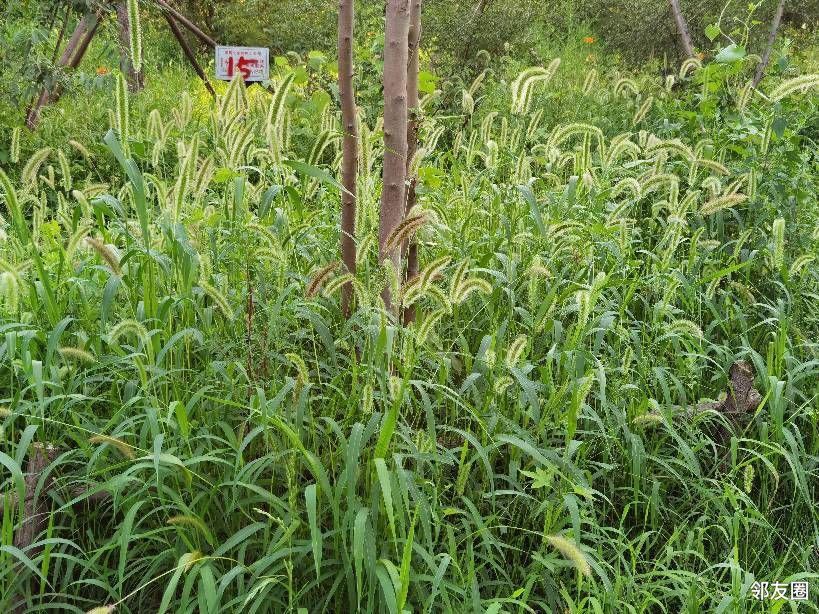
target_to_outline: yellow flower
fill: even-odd
[[[103,76],[109,73],[109,70],[107,66],[102,65],[96,68],[96,75]]]
[[[592,44],[596,42],[596,39],[592,36],[587,36],[582,39],[584,44]]]

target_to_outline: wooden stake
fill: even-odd
[[[48,498],[46,494],[50,487],[52,480],[51,476],[46,476],[41,491],[37,493],[37,485],[42,475],[57,455],[57,447],[35,443],[31,446],[26,470],[25,479],[24,512],[17,529],[14,534],[13,545],[22,551],[31,559],[35,559],[43,547],[29,548],[46,529],[48,525],[49,509]],[[13,610],[14,614],[23,614],[27,611],[24,600]]]
[[[94,19],[94,23],[87,32],[77,47],[76,51],[69,61],[68,66],[69,68],[76,69],[79,65],[84,57],[89,47],[91,42],[97,31],[101,22],[104,13],[97,13]]]
[[[51,477],[46,477],[41,493],[37,493],[36,489],[39,479],[47,467],[57,457],[57,447],[35,443],[31,446],[25,477],[25,485],[24,514],[19,528],[14,534],[14,546],[22,550],[26,549],[46,527],[48,513],[44,495],[51,485]],[[38,552],[32,551],[27,553],[30,559],[35,557]]]

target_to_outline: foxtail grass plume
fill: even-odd
[[[635,114],[632,120],[632,125],[637,126],[646,116],[650,110],[654,102],[654,97],[649,95],[641,105]]]
[[[59,348],[59,353],[63,358],[77,362],[84,363],[93,363],[97,362],[95,356],[89,352],[81,348],[75,347],[66,347],[64,346]]]
[[[112,247],[100,240],[92,237],[86,237],[85,240],[88,245],[94,249],[102,260],[107,264],[109,268],[115,275],[120,276],[122,273],[120,267],[119,257]]]
[[[124,440],[100,434],[91,437],[87,440],[92,444],[105,445],[110,445],[115,448],[125,457],[132,460],[135,456],[133,447]]]
[[[20,159],[20,153],[21,147],[20,145],[22,128],[19,126],[15,126],[12,131],[11,141],[10,148],[10,161],[13,163],[18,163]]]
[[[45,147],[36,151],[28,160],[23,168],[21,175],[21,180],[24,185],[34,185],[36,186],[41,166],[51,155],[54,150],[50,147]]]
[[[743,487],[746,494],[752,493],[755,474],[754,468],[752,464],[748,464],[745,468],[743,474]]]
[[[772,266],[776,270],[781,270],[784,265],[785,255],[785,220],[782,218],[778,218],[773,221],[772,230],[771,255]]]
[[[577,546],[574,542],[569,540],[564,537],[557,535],[546,536],[546,540],[555,548],[567,559],[571,561],[574,565],[585,577],[591,577],[591,567],[585,555]]]
[[[513,368],[517,366],[525,350],[528,343],[528,339],[526,335],[521,334],[511,343],[507,351],[505,359],[505,365],[509,368]]]
[[[706,216],[711,215],[725,209],[741,204],[747,200],[747,196],[742,194],[730,194],[732,195],[723,196],[715,198],[707,202],[701,207],[700,212],[701,215]]]
[[[783,82],[772,91],[769,95],[769,99],[774,102],[779,101],[788,96],[795,93],[804,93],[808,90],[815,87],[819,87],[819,74],[808,74],[793,78]]]
[[[702,62],[697,58],[688,58],[681,63],[680,69],[678,75],[680,80],[685,79],[689,73],[694,72],[702,68]]]
[[[390,252],[396,249],[410,239],[429,219],[429,214],[425,211],[413,209],[413,211],[402,220],[390,233],[387,237],[385,243],[385,251]]]
[[[228,300],[221,291],[207,281],[200,279],[198,283],[202,290],[207,294],[222,313],[227,320],[232,320],[234,315],[233,311]]]
[[[547,68],[539,67],[531,67],[521,72],[511,85],[512,99],[512,113],[523,114],[528,112],[530,108],[532,100],[532,96],[535,85],[542,83],[546,83],[553,77],[560,65],[560,58],[555,58]]]
[[[333,261],[318,270],[312,277],[305,290],[305,298],[312,298],[316,296],[323,285],[340,264],[338,261]]]
[[[143,53],[142,44],[142,31],[140,13],[138,5],[138,0],[127,0],[127,10],[129,23],[130,57],[134,71],[139,72],[142,70]]]

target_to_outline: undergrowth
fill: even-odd
[[[402,230],[420,242],[421,275],[403,285],[377,262],[377,208],[380,189],[381,121],[362,112],[357,220],[358,274],[351,278],[338,263],[339,122],[332,104],[285,69],[275,78],[273,94],[235,82],[221,89],[217,104],[183,93],[176,107],[135,113],[123,84],[106,102],[111,130],[96,142],[54,139],[47,148],[31,149],[19,132],[7,135],[14,163],[0,174],[4,225],[0,252],[3,505],[0,592],[3,610],[82,612],[111,603],[120,612],[753,612],[765,608],[750,595],[753,581],[808,581],[819,591],[819,532],[817,510],[819,347],[816,125],[815,77],[748,90],[740,72],[715,72],[693,60],[665,81],[561,65],[557,60],[502,80],[487,74],[459,89],[456,115],[432,92],[425,97],[419,155],[419,219]],[[47,528],[34,545],[15,549],[26,460],[36,442],[58,446],[58,455],[38,480],[50,507]],[[687,408],[726,392],[728,368],[738,359],[752,364],[762,402],[740,427],[715,410],[691,415]],[[383,284],[419,312],[419,323],[403,328],[378,303]],[[337,295],[346,281],[354,285],[356,309],[344,320]],[[818,611],[814,601],[792,605],[792,611]]]

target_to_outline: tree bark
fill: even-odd
[[[687,58],[694,57],[694,50],[687,24],[680,7],[679,0],[669,0],[670,7],[674,18],[680,39],[680,43]]]
[[[197,61],[195,56],[190,46],[178,26],[172,15],[168,12],[162,12],[174,36],[180,45],[187,59],[203,82],[206,88],[215,100],[216,95],[215,91],[209,81],[206,74]]]
[[[756,88],[761,81],[767,68],[783,15],[785,4],[785,0],[780,0],[777,7],[771,26],[768,40],[761,60],[757,68],[753,81],[753,87]]]
[[[101,23],[101,21],[105,13],[100,10],[93,19],[93,23],[88,29],[84,36],[78,45],[76,51],[69,61],[67,67],[75,70],[80,64],[84,57]]]
[[[23,504],[23,516],[17,529],[14,533],[13,543],[14,547],[20,549],[31,559],[35,559],[43,547],[30,548],[31,544],[45,531],[48,525],[49,508],[47,492],[51,485],[52,480],[50,476],[46,476],[41,491],[37,491],[38,482],[48,466],[57,457],[57,449],[52,446],[35,443],[31,446],[25,476],[25,492]],[[21,594],[23,601],[13,610],[13,614],[24,614],[27,610],[25,602],[25,594]]]
[[[72,11],[71,4],[66,9],[63,21],[59,32],[57,41],[55,45],[54,53],[52,59],[52,63],[56,62],[57,58],[65,33]]]
[[[62,54],[57,62],[57,66],[62,67],[68,66],[72,56],[88,30],[90,21],[94,16],[91,14],[87,14],[80,19]],[[39,119],[40,110],[50,102],[51,96],[51,92],[45,87],[41,92],[37,100],[28,112],[26,120],[26,124],[29,129],[34,130]]]
[[[384,84],[384,144],[383,176],[379,224],[379,261],[391,260],[396,274],[401,275],[400,245],[387,250],[386,241],[394,229],[403,219],[406,191],[407,129],[407,88],[408,36],[410,17],[410,0],[387,0],[386,12],[385,42],[383,80]],[[397,313],[397,307],[393,306],[389,283],[382,293],[386,309]]]
[[[353,46],[354,24],[354,0],[339,0],[338,34],[338,81],[341,107],[343,132],[342,157],[342,183],[344,190],[341,194],[341,249],[342,259],[348,271],[352,274],[356,273],[355,219],[357,194],[356,190],[358,135],[354,83]],[[341,298],[342,310],[345,318],[350,318],[353,292],[352,283],[346,283],[341,290]]]
[[[408,179],[406,205],[406,216],[417,203],[416,192],[417,178],[414,174],[411,167],[413,159],[417,151],[418,124],[420,107],[418,83],[419,79],[419,49],[421,33],[421,16],[422,0],[411,0],[412,4],[411,9],[408,36],[407,95],[407,101],[409,112],[407,136],[407,151],[406,174]],[[407,281],[418,274],[418,267],[417,244],[413,237],[406,248],[407,261],[406,276]],[[406,325],[416,320],[416,311],[415,306],[411,305],[404,310],[403,319]]]
[[[128,88],[130,92],[141,91],[144,87],[144,75],[142,70],[138,71],[135,70],[131,56],[130,21],[126,2],[122,1],[116,5],[117,18],[119,30],[120,67],[126,77]]]
[[[53,446],[34,443],[31,448],[26,470],[25,481],[24,515],[19,528],[14,535],[14,546],[22,550],[27,548],[47,526],[47,512],[45,503],[46,495],[51,483],[51,478],[47,476],[40,492],[36,489],[39,479],[50,463],[56,458],[57,449]],[[34,558],[38,553],[31,551],[27,553],[30,558]]]

